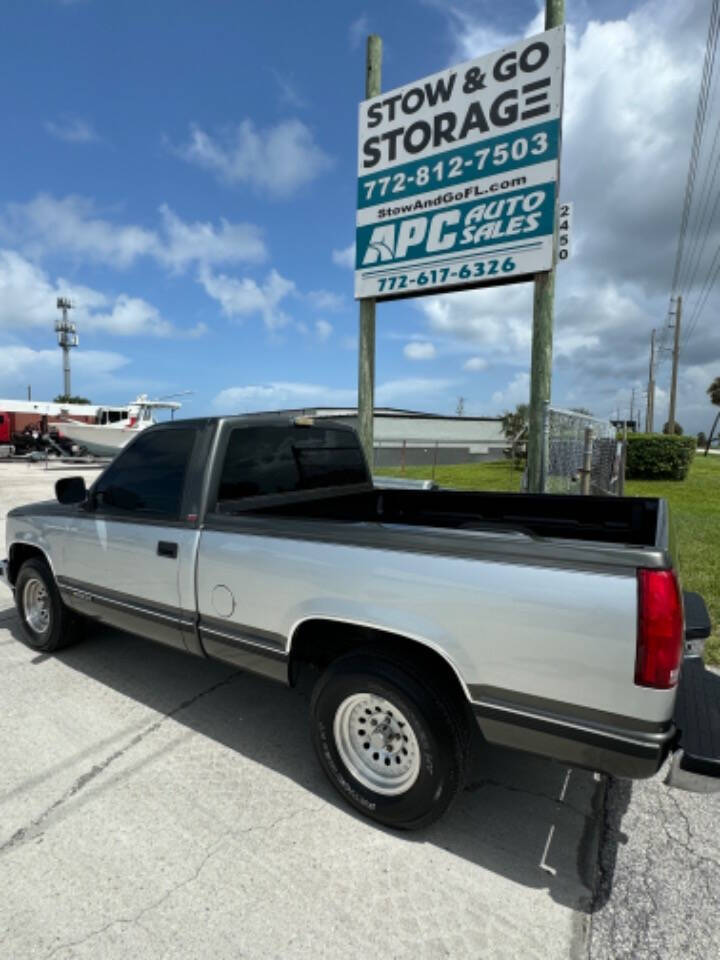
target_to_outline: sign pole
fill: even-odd
[[[554,267],[548,271],[537,274],[534,282],[533,321],[528,439],[528,490],[532,493],[544,493],[543,465],[548,456],[544,448],[543,423],[544,408],[551,400],[555,273]],[[565,21],[565,0],[546,0],[545,30],[563,25]]]
[[[376,303],[375,298],[360,299],[359,308],[358,383],[358,434],[371,472],[374,464],[373,429],[375,370],[375,323]],[[365,98],[369,99],[379,95],[381,86],[382,41],[379,35],[369,35],[367,41]]]

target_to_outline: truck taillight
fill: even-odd
[[[661,689],[669,689],[677,683],[683,651],[683,607],[678,581],[674,571],[645,569],[638,569],[638,617],[635,684]]]

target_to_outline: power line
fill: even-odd
[[[701,293],[689,322],[688,327],[683,342],[683,347],[687,344],[697,324],[711,292],[720,274],[720,245],[716,251],[710,266],[707,278],[703,286]]]
[[[718,34],[718,16],[720,0],[713,0],[708,29],[705,54],[698,98],[692,144],[684,197],[679,236],[671,287],[673,292],[677,289],[678,279],[683,258],[684,246],[692,201],[699,154],[704,132],[708,97],[714,65]]]
[[[680,283],[681,274],[685,279],[689,275],[698,246],[696,239],[692,244],[689,256],[685,258],[685,242],[693,204],[695,183],[706,124],[709,95],[713,84],[715,61],[720,23],[720,0],[713,0],[708,26],[705,53],[697,102],[694,129],[687,174],[676,254],[672,278],[670,303],[665,323],[661,331],[657,354],[657,369],[662,366],[668,354],[667,341],[671,327],[672,305],[679,289],[685,289]],[[720,135],[719,123],[710,153],[710,163]],[[700,187],[700,198],[705,196],[708,177],[707,171]],[[702,257],[705,241],[704,237],[698,252],[698,264]],[[686,343],[694,328],[694,322],[687,326]],[[717,172],[717,165],[707,190],[711,192]],[[703,209],[698,230],[702,230],[704,219]],[[697,262],[692,271],[692,281],[697,273]],[[714,206],[710,218],[710,224],[716,210]],[[694,311],[693,318],[696,323],[698,314]],[[706,299],[702,301],[703,307]]]
[[[688,294],[691,292],[698,269],[702,261],[702,257],[718,205],[720,201],[720,192],[715,195],[715,201],[708,219],[706,229],[701,242],[699,243],[698,238],[706,219],[706,215],[710,207],[709,202],[718,172],[720,168],[720,153],[719,151],[713,168],[712,176],[708,182],[710,167],[720,136],[720,119],[716,127],[715,134],[703,183],[701,187],[697,205],[701,211],[700,217],[687,260],[687,265],[685,271],[685,278],[690,272],[690,278],[681,284],[681,288],[685,289]]]

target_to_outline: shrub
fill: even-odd
[[[662,479],[685,480],[696,448],[696,438],[655,434],[629,434],[628,439],[626,469],[626,478],[631,479]]]
[[[681,425],[676,421],[674,425],[674,435],[683,435],[683,429]],[[663,427],[663,434],[670,434],[669,421],[666,421]]]

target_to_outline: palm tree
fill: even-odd
[[[706,391],[710,398],[712,404],[715,405],[720,406],[720,376],[715,378]]]
[[[720,377],[716,377],[706,391],[710,398],[712,404],[720,407]],[[719,412],[713,424],[707,441],[707,445],[705,451],[705,456],[707,456],[716,426],[720,420],[720,414]]]

